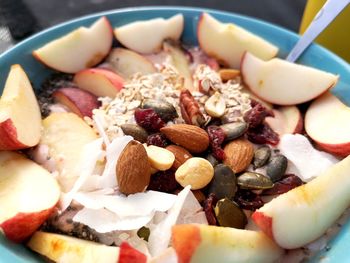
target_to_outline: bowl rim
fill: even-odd
[[[27,44],[36,39],[41,37],[50,32],[77,22],[84,20],[98,18],[102,16],[111,16],[121,13],[126,13],[154,11],[165,11],[188,12],[207,12],[214,15],[231,17],[233,16],[238,18],[245,22],[253,22],[275,31],[282,32],[288,37],[296,41],[301,37],[298,34],[282,26],[277,25],[271,22],[268,22],[261,19],[237,13],[208,8],[172,5],[166,6],[155,5],[153,6],[128,7],[102,11],[84,15],[74,18],[68,20],[49,27],[36,33],[29,37],[17,43],[9,49],[0,54],[0,62],[5,59],[22,46]],[[341,259],[346,256],[346,250],[344,253],[344,241],[340,241],[343,239],[350,240],[350,234],[345,233],[343,232],[350,229],[350,220],[349,219],[342,229],[329,243],[334,245],[333,250],[318,253],[315,257],[310,260],[312,262],[318,262],[313,260],[315,260],[326,257],[330,260],[331,259],[335,260],[340,255]],[[314,43],[309,47],[316,47],[324,54],[346,69],[350,73],[350,64],[334,53],[319,44]],[[19,260],[20,256],[4,247],[0,241],[0,250],[7,254],[0,253],[4,257],[9,256],[13,261],[11,262],[23,262],[15,260]],[[343,246],[338,245],[341,242]],[[337,250],[335,248],[337,244]]]

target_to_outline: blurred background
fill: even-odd
[[[147,0],[62,0],[58,1],[54,0],[0,0],[0,52],[8,48],[10,44],[21,40],[36,32],[64,21],[91,13],[102,11],[128,7],[159,5],[174,5],[203,7],[216,9],[238,13],[262,19],[279,25],[294,31],[298,31],[306,0],[165,0],[161,1]]]

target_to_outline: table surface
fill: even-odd
[[[233,12],[259,18],[279,25],[297,32],[299,27],[306,0],[221,0],[160,0],[156,1],[152,0],[53,0],[0,0],[0,26],[7,26],[14,40],[18,41],[38,31],[70,19],[96,12],[121,8],[128,7],[159,5],[167,5],[190,6],[210,8]]]

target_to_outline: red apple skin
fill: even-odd
[[[293,134],[298,134],[296,133],[302,134],[304,129],[304,121],[302,116],[300,112],[298,123],[297,126],[296,126],[294,131]]]
[[[0,124],[0,150],[15,150],[22,149],[30,147],[29,146],[22,144],[17,138],[17,130],[13,123],[11,119],[8,119],[1,123]]]
[[[350,142],[338,144],[328,144],[315,141],[318,147],[323,150],[329,153],[336,155],[340,157],[345,157],[349,155],[350,155]]]
[[[260,229],[269,237],[273,240],[274,240],[274,238],[272,228],[272,221],[273,221],[271,217],[267,216],[264,213],[257,211],[252,214],[252,218],[253,220]]]
[[[120,77],[120,76],[113,72],[112,71],[98,68],[94,68],[90,69],[86,69],[88,70],[93,74],[100,74],[105,76],[117,89],[119,91],[123,88],[124,82],[123,78]]]
[[[120,252],[119,256],[118,263],[128,263],[132,262],[135,263],[145,263],[147,262],[147,258],[146,255],[135,249],[126,242],[123,242],[120,246]]]
[[[172,229],[172,244],[177,254],[179,263],[190,263],[192,256],[195,252],[201,242],[201,236],[199,227],[194,225],[175,225]]]
[[[48,209],[35,213],[36,212],[30,213],[21,213],[23,212],[17,214],[13,217],[1,223],[0,226],[4,233],[7,238],[12,241],[18,243],[25,241],[28,238],[45,222],[54,210],[54,206],[53,208]]]
[[[60,103],[66,106],[73,112],[77,114],[78,116],[83,117],[85,116],[92,117],[92,113],[93,109],[99,108],[100,104],[96,96],[89,92],[78,88],[68,87],[66,88],[62,88],[55,91],[52,95],[55,100]]]

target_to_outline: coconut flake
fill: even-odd
[[[116,214],[104,208],[98,209],[83,208],[73,217],[73,221],[82,223],[82,224],[86,225],[100,233],[106,233],[117,230],[131,230],[138,229],[150,222],[153,216],[153,213],[148,215],[135,217],[120,217]]]
[[[282,136],[278,147],[283,155],[293,164],[292,168],[296,173],[302,180],[307,182],[316,177],[320,174],[325,170],[339,161],[339,160],[332,155],[321,151],[316,150],[311,144],[309,140],[305,136],[298,134],[287,134]]]
[[[106,133],[104,129],[103,123],[100,116],[96,110],[93,115],[93,119],[95,123],[95,126],[100,136],[102,137],[105,144],[107,147],[110,143],[110,141],[107,134]]]
[[[182,207],[180,214],[176,223],[177,224],[195,224],[193,223],[202,224],[208,224],[208,222],[202,207],[194,195],[192,191],[190,191],[187,196]]]
[[[178,258],[175,249],[171,247],[170,247],[165,250],[159,255],[156,257],[152,258],[149,262],[150,263],[176,263],[178,262]]]
[[[181,211],[187,197],[190,191],[191,186],[187,186],[178,194],[176,202],[168,212],[167,216],[163,220],[157,224],[150,225],[150,234],[148,244],[151,255],[154,256],[160,255],[168,246],[170,241],[171,235],[171,230],[172,226],[176,224]]]
[[[90,193],[77,193],[73,199],[78,202],[85,207],[91,209],[98,209],[105,208],[114,213],[120,217],[133,217],[144,216],[152,214],[156,211],[164,212],[170,209],[174,204],[177,198],[176,195],[153,191],[149,191],[144,193],[138,193],[126,196],[122,195],[106,195],[94,192]]]
[[[107,146],[106,151],[106,157],[107,161],[102,176],[98,178],[100,188],[106,188],[104,187],[112,188],[117,186],[116,173],[116,166],[120,155],[126,146],[133,138],[132,136],[123,136],[113,139],[113,141]]]
[[[92,174],[94,171],[97,162],[104,156],[104,152],[102,149],[102,144],[103,140],[100,138],[89,143],[84,146],[81,158],[80,157],[79,168],[80,174],[78,178],[75,182],[71,190],[67,193],[61,193],[60,206],[63,211],[69,206],[75,195],[80,189]]]

